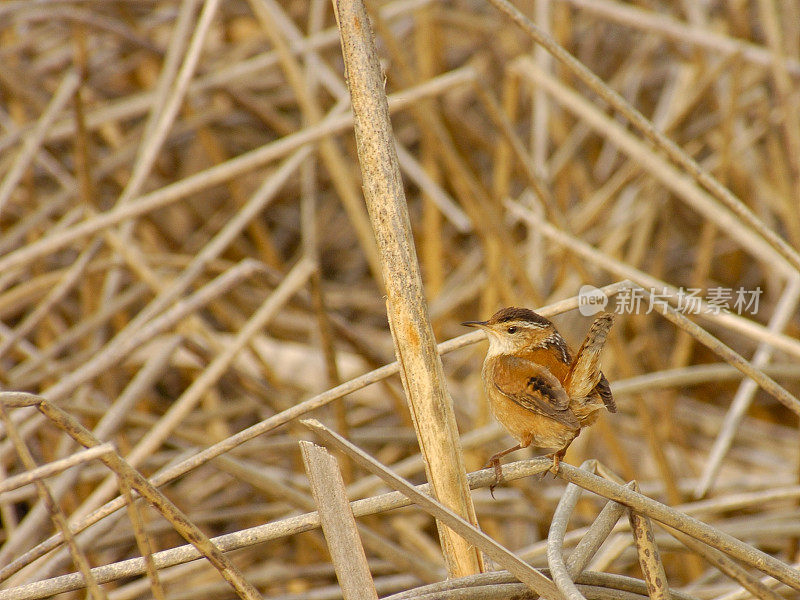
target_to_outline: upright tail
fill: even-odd
[[[602,380],[605,388],[599,393],[605,404],[611,412],[615,411],[616,407],[607,382],[600,371],[600,355],[610,329],[613,324],[613,313],[603,313],[594,321],[583,343],[575,356],[564,384],[565,389],[571,398],[586,398]]]

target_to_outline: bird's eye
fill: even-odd
[[[517,332],[518,328],[515,326],[511,326],[507,328],[507,332],[510,334],[513,334]]]

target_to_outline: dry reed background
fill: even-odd
[[[423,463],[396,367],[389,331],[378,250],[364,204],[338,33],[328,0],[224,2],[123,0],[112,2],[45,1],[0,3],[0,375],[3,389],[37,393],[2,395],[0,598],[80,597],[84,571],[92,596],[115,599],[267,597],[320,599],[342,597],[314,499],[345,502],[323,454],[297,440],[312,439],[336,449],[342,475],[358,526],[321,515],[335,563],[335,527],[361,541],[377,593],[399,597],[517,598],[526,590],[497,575],[471,579],[471,589],[423,588],[447,576],[434,521],[367,473],[366,462],[326,434],[313,438],[296,417],[313,416],[413,483],[424,481]],[[688,315],[703,331],[672,314],[619,315],[603,360],[621,409],[581,435],[566,457],[573,466],[590,457],[676,511],[663,512],[652,502],[565,466],[563,478],[633,504],[637,512],[684,530],[737,557],[744,569],[670,528],[654,528],[669,586],[694,598],[742,599],[749,597],[800,597],[797,591],[766,577],[777,596],[757,581],[768,572],[796,583],[799,575],[718,537],[722,531],[788,564],[797,563],[800,534],[797,395],[800,216],[800,3],[779,0],[623,3],[607,0],[537,0],[518,7],[649,120],[642,131],[598,98],[609,92],[534,45],[528,33],[487,2],[370,1],[430,318],[439,341],[462,335],[462,320],[486,317],[501,305],[547,306],[567,339],[577,344],[590,322],[575,311],[574,295],[586,283],[624,294],[635,284],[675,296],[676,288],[762,288],[757,314]],[[591,556],[569,553],[605,504],[601,497],[554,480],[529,477],[543,466],[536,460],[513,464],[492,501],[484,474],[469,475],[481,530],[533,565],[571,573]],[[480,343],[480,333],[445,343],[444,368],[469,472],[510,440],[490,418],[479,392]],[[636,598],[645,593],[640,564],[630,527],[645,533],[649,518],[622,518],[578,581],[587,598]],[[751,362],[758,387],[731,366],[736,352]],[[612,502],[595,531],[612,526],[625,511]],[[92,522],[104,518],[64,544],[52,534]],[[184,544],[188,535],[208,559],[189,561],[191,547],[155,554]],[[695,522],[672,521],[692,515],[715,528],[703,539]],[[208,545],[204,535],[222,537],[227,558]],[[134,489],[145,497],[130,510],[119,510]],[[664,132],[684,153],[664,145],[654,131]],[[558,567],[562,542],[570,559]]]

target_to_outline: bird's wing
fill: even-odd
[[[494,385],[499,392],[526,410],[548,417],[571,428],[579,428],[579,422],[569,407],[569,397],[558,379],[546,368],[529,360],[516,357],[508,356],[498,359],[494,369]]]
[[[600,355],[608,333],[613,323],[613,315],[609,313],[604,313],[594,321],[583,343],[574,358],[564,385],[567,392],[572,398],[586,398],[600,382],[603,377],[599,367],[600,361]],[[602,391],[598,390],[605,403],[606,399]]]

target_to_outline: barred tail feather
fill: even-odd
[[[617,407],[608,381],[602,373],[600,379],[594,390],[597,392],[609,412],[613,413],[617,413]]]

